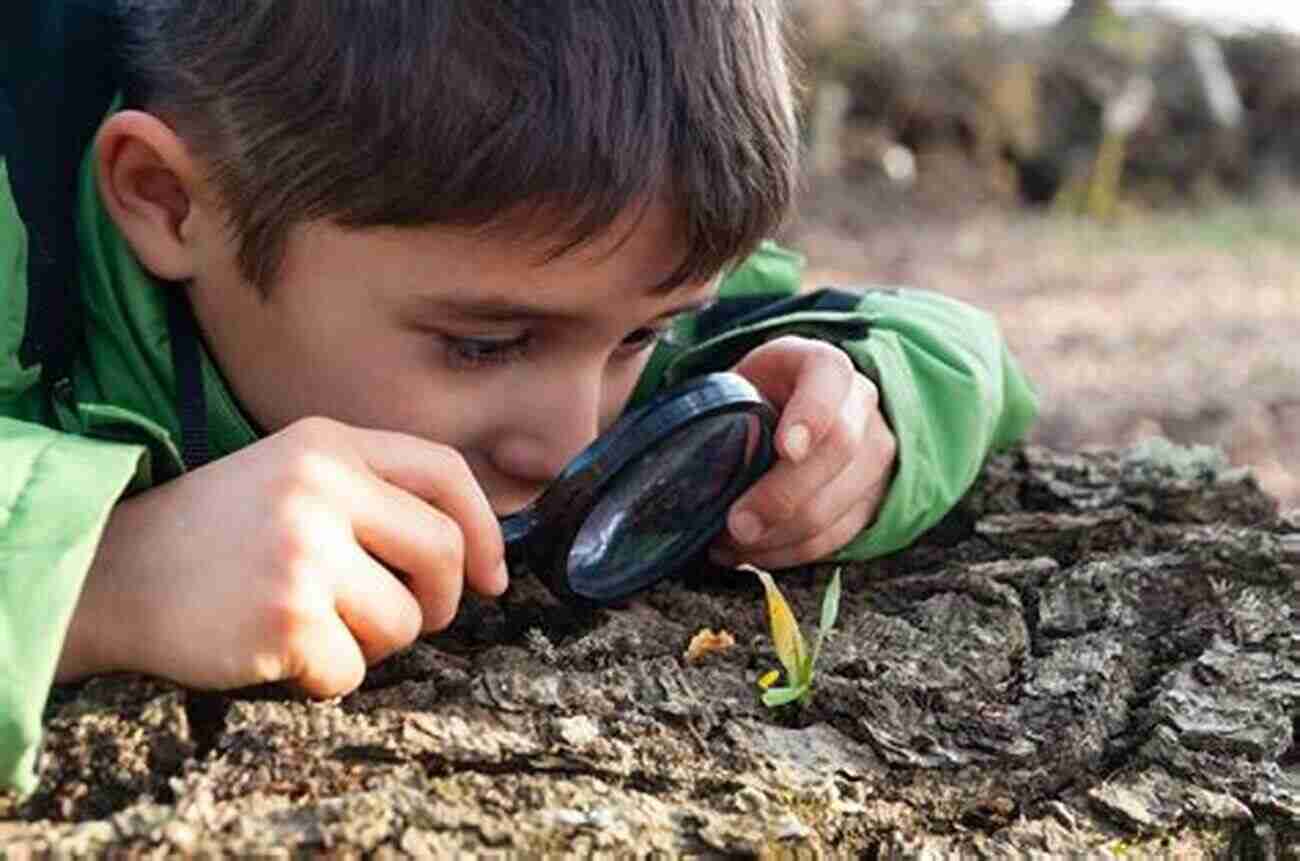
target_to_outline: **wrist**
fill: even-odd
[[[56,682],[67,682],[93,675],[135,669],[129,650],[131,642],[139,638],[139,632],[132,633],[133,625],[122,600],[124,593],[123,573],[129,569],[124,541],[124,503],[115,508],[109,519],[82,587],[76,607],[67,629],[55,678]]]

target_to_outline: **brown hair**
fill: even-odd
[[[787,215],[796,182],[798,147],[779,0],[122,0],[127,39],[125,102],[165,117],[197,152],[228,209],[244,277],[264,291],[275,281],[291,226],[323,217],[345,227],[445,225],[527,228],[561,254],[604,233],[629,208],[665,192],[678,213],[688,249],[670,283],[707,279],[750,252]]]

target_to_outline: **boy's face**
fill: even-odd
[[[360,426],[401,431],[456,448],[466,459],[498,513],[515,511],[534,499],[563,466],[619,416],[657,340],[675,316],[707,303],[716,291],[716,282],[692,283],[670,292],[655,289],[674,269],[684,249],[667,205],[652,205],[637,225],[629,214],[595,242],[545,263],[546,243],[443,227],[354,231],[316,222],[294,232],[281,276],[265,299],[237,274],[234,243],[222,238],[201,246],[191,293],[197,318],[216,361],[245,410],[268,432],[307,416],[324,416]]]

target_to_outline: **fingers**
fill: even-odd
[[[726,536],[714,545],[714,559],[724,565],[743,561],[780,568],[814,561],[844,546],[872,521],[888,489],[896,457],[896,441],[880,412],[878,392],[872,382],[832,355],[802,339],[782,339],[765,346],[774,348],[764,357],[756,351],[741,364],[771,396],[788,394],[778,431],[778,447],[783,456],[772,469],[731,508]],[[790,428],[808,427],[809,448],[791,445]],[[783,372],[793,384],[778,381]],[[786,433],[783,446],[779,434]]]
[[[860,527],[870,522],[886,494],[891,475],[890,462],[884,455],[878,458],[868,455],[856,460],[809,496],[790,518],[774,522],[759,540],[741,547],[746,554],[762,553],[801,543],[828,529],[853,508],[861,504],[866,506],[866,517]]]
[[[840,517],[849,505],[863,498],[892,466],[895,441],[878,410],[878,395],[873,383],[856,374],[814,449],[800,463],[784,457],[733,506],[728,525],[730,534],[741,546],[770,548],[774,541],[782,543],[792,537],[791,531],[825,528]]]
[[[350,514],[357,542],[403,578],[405,587],[391,574],[373,563],[357,566],[353,578],[367,581],[382,579],[413,594],[422,620],[416,630],[435,631],[446,628],[454,616],[463,592],[466,546],[462,530],[454,519],[400,488],[376,479],[362,477],[352,497]],[[383,577],[371,576],[376,569]]]
[[[850,542],[870,520],[873,510],[870,500],[862,500],[826,528],[798,542],[770,550],[757,552],[746,549],[738,551],[724,550],[715,555],[715,559],[732,566],[742,560],[763,568],[776,569],[806,564],[826,557]]]
[[[486,498],[463,459],[452,450],[401,434],[359,429],[331,422],[307,420],[296,427],[287,498],[305,501],[288,510],[305,512],[294,518],[293,558],[315,559],[309,576],[325,581],[314,588],[331,597],[330,611],[311,612],[312,628],[322,628],[323,645],[294,636],[301,649],[341,649],[330,632],[349,632],[357,658],[336,670],[320,671],[321,655],[310,652],[297,653],[298,678],[304,689],[318,692],[351,677],[357,661],[362,669],[411,644],[422,631],[442,630],[454,619],[466,581],[488,595],[505,590],[502,538]]]
[[[362,455],[370,469],[383,481],[401,488],[446,515],[436,536],[448,536],[446,519],[461,532],[464,576],[470,588],[486,597],[503,593],[507,584],[503,542],[498,522],[486,496],[463,458],[453,450],[398,433],[361,430]],[[385,558],[408,573],[411,569]]]
[[[772,530],[788,531],[792,524],[806,514],[810,501],[825,496],[829,485],[838,479],[856,459],[868,423],[869,407],[874,407],[874,389],[864,380],[862,385],[851,385],[840,409],[840,415],[823,436],[822,443],[799,463],[784,457],[733,505],[728,524],[731,535],[745,547],[770,547]],[[837,517],[849,503],[854,481],[865,479],[867,475],[849,475],[848,487],[841,490],[843,506],[827,513]]]
[[[776,435],[777,449],[782,458],[797,463],[820,446],[825,435],[835,426],[852,389],[860,382],[870,384],[856,369],[846,353],[830,344],[787,335],[767,343],[748,354],[733,370],[748,379],[770,400],[781,407],[781,416]]]
[[[305,620],[300,633],[291,638],[299,669],[290,676],[298,687],[313,696],[334,696],[350,692],[360,684],[366,668],[409,646],[424,631],[440,630],[450,624],[461,598],[464,551],[462,532],[451,518],[404,490],[373,475],[346,471],[334,475],[338,494],[347,500],[338,509],[319,509],[319,522],[311,531],[324,538],[325,546],[316,547],[318,564],[313,573],[300,575],[326,581],[321,594],[333,595],[333,606],[326,610],[290,598],[297,611],[293,617]],[[340,521],[337,529],[326,528],[330,520]]]
[[[364,678],[367,664],[363,654],[354,636],[336,614],[322,614],[318,622],[306,629],[294,649],[302,662],[302,667],[290,668],[287,678],[310,697],[327,698],[348,693],[359,687]]]
[[[413,594],[391,573],[365,553],[354,547],[346,562],[346,574],[340,578],[335,590],[335,612],[351,632],[360,648],[366,665],[373,665],[410,645],[428,625],[429,616]]]

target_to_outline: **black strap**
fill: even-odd
[[[700,341],[708,340],[728,330],[741,328],[791,313],[809,311],[830,311],[845,312],[855,310],[861,301],[862,294],[837,288],[825,287],[811,292],[784,299],[775,299],[771,296],[740,296],[721,299],[697,315],[696,338]]]
[[[80,161],[111,102],[120,80],[116,48],[120,40],[114,0],[18,0],[5,6],[0,31],[0,98],[14,125],[7,141],[4,118],[0,115],[0,139],[16,204],[29,236],[27,315],[19,358],[24,366],[42,365],[44,379],[51,383],[64,375],[81,340],[81,315],[76,283],[75,211]]]
[[[176,389],[175,396],[181,431],[181,455],[188,469],[195,469],[208,463],[212,458],[208,432],[206,401],[202,375],[200,344],[197,325],[184,286],[179,284],[169,284],[162,287],[167,297],[167,319]]]

